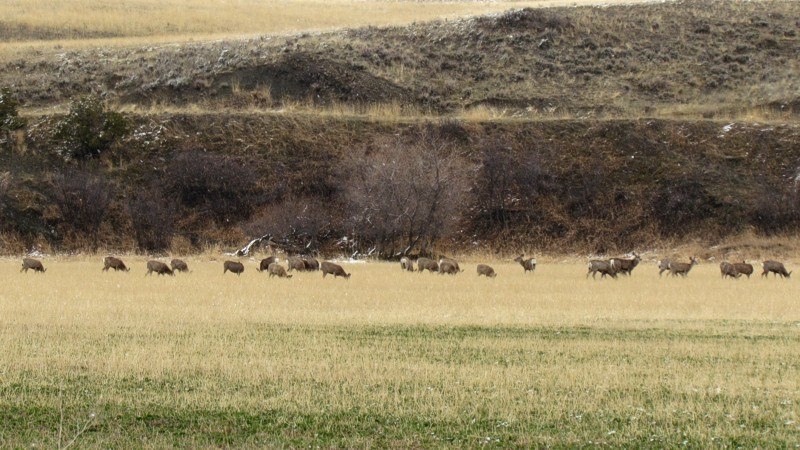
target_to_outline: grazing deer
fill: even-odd
[[[404,270],[412,272],[414,271],[414,265],[410,258],[404,256],[400,259],[400,263],[402,270]]]
[[[449,263],[454,267],[456,272],[463,272],[462,268],[461,270],[457,261],[451,258],[445,257],[440,257],[439,263],[440,269],[441,272],[441,267],[444,262],[448,262]]]
[[[340,276],[346,279],[350,278],[351,274],[345,273],[344,269],[340,266],[336,264],[327,261],[321,262],[321,269],[323,274],[323,278],[328,274],[333,274],[335,278]]]
[[[664,259],[660,260],[658,265],[659,269],[659,277],[661,277],[663,273],[664,272],[669,270],[669,265],[672,261],[669,259]]]
[[[749,280],[750,277],[754,271],[754,269],[752,265],[747,263],[744,261],[740,262],[742,263],[734,263],[733,265],[738,273],[745,275],[746,275]]]
[[[109,269],[113,269],[116,271],[125,271],[129,273],[130,269],[126,267],[122,260],[112,256],[108,256],[104,258],[104,266],[103,271],[108,271]]]
[[[189,272],[189,270],[188,266],[186,262],[180,259],[172,259],[170,265],[173,272]]]
[[[440,275],[446,274],[455,275],[460,271],[456,263],[452,261],[448,260],[442,260],[439,264],[439,271]]]
[[[224,266],[223,275],[228,271],[232,272],[238,276],[244,271],[244,266],[241,262],[229,261],[225,261]]]
[[[536,258],[532,257],[532,258],[525,259],[523,253],[516,258],[515,257],[514,261],[519,263],[523,268],[525,274],[529,271],[536,273],[535,272],[537,262]]]
[[[497,275],[493,268],[490,266],[483,264],[479,264],[477,267],[477,272],[478,276],[484,275],[484,276],[492,278],[496,277]]]
[[[693,266],[699,264],[698,260],[694,257],[690,257],[690,263],[676,262],[670,262],[669,267],[672,276],[682,275],[682,277],[686,277]]]
[[[586,278],[591,274],[594,280],[597,272],[601,273],[601,279],[608,275],[615,279],[617,278],[617,274],[618,270],[614,264],[613,260],[590,260],[588,264],[588,270]]]
[[[633,258],[613,258],[610,260],[618,271],[621,274],[630,276],[634,268],[640,263],[641,259],[639,255],[632,251]]]
[[[721,278],[729,277],[733,278],[738,279],[741,275],[737,270],[734,264],[727,262],[720,263]]]
[[[274,276],[278,276],[280,278],[290,278],[293,276],[287,273],[286,269],[277,262],[272,262],[268,267],[268,271],[270,279]]]
[[[267,271],[270,265],[274,263],[278,262],[278,258],[275,256],[269,256],[269,257],[262,259],[260,262],[259,268],[256,270],[260,272]]]
[[[310,257],[302,257],[303,262],[304,262],[306,272],[307,271],[316,271],[320,269],[320,264],[318,260],[314,258],[309,256]]]
[[[417,269],[420,274],[425,270],[427,270],[430,272],[439,272],[439,266],[437,262],[428,258],[421,257],[417,259]]]
[[[789,278],[792,272],[788,272],[782,263],[775,261],[771,260],[767,260],[762,263],[763,271],[761,275],[763,277],[768,277],[770,272],[774,274],[774,278],[780,275],[784,278]]]
[[[305,261],[300,257],[295,256],[291,256],[287,258],[288,272],[294,270],[301,271],[305,271],[307,266]]]
[[[22,262],[22,267],[20,272],[26,272],[30,269],[35,272],[44,273],[46,272],[46,268],[44,268],[42,263],[38,260],[31,258],[24,258]]]
[[[147,262],[147,271],[145,275],[150,275],[154,272],[160,275],[167,275],[174,276],[174,273],[172,269],[164,263],[159,261],[151,260]]]

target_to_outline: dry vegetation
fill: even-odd
[[[120,39],[143,37],[154,39],[185,39],[191,36],[235,36],[247,34],[272,34],[365,26],[398,25],[417,21],[482,14],[529,6],[534,7],[594,4],[597,0],[554,0],[440,1],[411,0],[407,1],[377,0],[310,0],[264,1],[249,0],[233,2],[217,0],[199,2],[195,0],[131,0],[123,3],[105,0],[71,0],[54,3],[42,0],[19,2],[4,0],[0,3],[0,14],[4,18],[0,25],[0,42],[41,41],[62,45],[72,40],[98,39],[115,37]],[[108,43],[94,40],[93,47]],[[620,0],[613,0],[604,4],[624,3]]]
[[[584,279],[584,264],[542,264],[535,275],[524,276],[517,264],[495,262],[497,279],[476,278],[475,263],[464,263],[465,272],[455,277],[401,272],[395,264],[344,264],[352,280],[322,279],[319,273],[296,274],[292,280],[266,278],[250,260],[242,277],[222,276],[221,260],[188,259],[194,273],[172,277],[144,277],[144,258],[130,257],[131,273],[101,273],[100,257],[45,261],[48,273],[20,275],[17,261],[0,262],[0,341],[2,445],[10,446],[56,446],[61,424],[63,444],[89,423],[77,441],[81,447],[248,446],[509,446],[578,445],[786,447],[797,444],[800,394],[798,314],[792,280],[720,280],[716,264],[702,264],[685,279],[658,279],[653,262],[644,262],[628,280],[597,282]]]
[[[370,27],[340,31],[152,45],[139,44],[125,48],[85,47],[74,50],[28,51],[8,56],[0,69],[0,85],[13,86],[29,107],[63,105],[69,98],[90,92],[103,95],[123,105],[151,108],[155,105],[216,111],[221,107],[234,109],[281,110],[287,104],[327,105],[329,111],[376,108],[408,115],[415,110],[471,118],[614,117],[765,118],[773,120],[794,120],[798,106],[797,64],[798,2],[774,0],[755,2],[705,0],[701,2],[671,2],[643,5],[516,10],[498,15],[388,27]],[[510,6],[502,3],[444,3],[432,7],[499,8]],[[401,2],[386,2],[393,8],[408,4]]]

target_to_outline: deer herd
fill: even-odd
[[[287,267],[282,266],[276,256],[270,256],[261,260],[256,271],[268,273],[269,277],[292,278],[291,271],[304,272],[321,271],[324,279],[327,275],[349,279],[351,274],[346,272],[340,265],[327,261],[320,262],[311,256],[288,256]],[[606,259],[590,259],[586,279],[591,275],[594,280],[599,272],[601,280],[607,276],[617,280],[618,275],[630,275],[641,261],[641,256],[634,252],[630,256]],[[412,259],[404,256],[400,260],[401,270],[420,273],[424,272],[454,275],[463,272],[457,261],[451,258],[442,257],[437,260],[424,257],[417,258],[416,265]],[[686,277],[694,266],[699,264],[698,258],[691,257],[688,262],[675,261],[668,259],[658,261],[659,278],[666,272],[673,276]],[[146,276],[154,273],[158,275],[173,275],[177,272],[189,272],[188,263],[179,259],[174,259],[168,264],[155,260],[148,260]],[[725,262],[720,263],[721,278],[738,279],[743,275],[749,278],[754,272],[753,265],[744,262]],[[789,278],[792,272],[787,271],[783,263],[771,260],[762,262],[762,277],[768,277],[771,272],[775,277]],[[104,257],[102,271],[106,272],[110,269],[127,272],[130,270],[121,259],[111,256]],[[47,272],[41,261],[31,258],[23,258],[21,273],[30,270],[41,273]],[[223,266],[223,274],[230,272],[239,276],[245,271],[244,263],[236,261],[224,261]],[[520,264],[525,273],[535,271],[537,262],[535,258],[528,258],[520,255],[513,260]],[[492,278],[497,277],[497,273],[491,266],[484,264],[477,264],[477,276]]]

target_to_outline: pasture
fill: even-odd
[[[271,279],[255,270],[258,261],[246,259],[243,275],[222,274],[222,259],[203,257],[186,259],[193,272],[172,277],[145,276],[145,258],[125,257],[131,273],[101,273],[102,258],[44,259],[46,274],[19,273],[19,260],[0,261],[0,446],[152,447],[271,446],[574,446],[578,445],[794,447],[800,444],[800,314],[796,280],[761,280],[759,267],[753,279],[721,280],[717,263],[697,265],[686,279],[658,277],[655,263],[644,261],[629,279],[587,281],[585,263],[541,261],[534,276],[513,262],[491,261],[498,278],[476,277],[476,259],[461,263],[464,272],[454,276],[402,272],[398,263],[341,264],[353,275],[350,280],[323,278],[320,273],[294,273],[293,279]]]

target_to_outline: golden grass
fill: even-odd
[[[368,26],[403,25],[417,21],[452,18],[490,13],[529,6],[540,7],[603,3],[633,3],[637,0],[608,0],[601,2],[593,0],[570,0],[425,1],[349,0],[287,0],[281,1],[239,0],[235,1],[219,0],[201,1],[193,0],[129,0],[122,2],[103,0],[68,0],[56,2],[41,0],[18,1],[0,0],[0,16],[7,27],[24,27],[24,34],[6,39],[0,46],[0,54],[10,55],[52,49],[55,45],[59,49],[141,45],[192,40],[205,40],[271,34],[289,34]],[[85,38],[85,36],[104,36],[99,38]],[[59,36],[50,40],[45,36]]]
[[[705,446],[713,445],[788,446],[797,441],[800,392],[800,333],[795,280],[720,280],[716,265],[701,264],[685,279],[658,278],[654,264],[642,264],[631,279],[586,281],[583,263],[543,263],[534,275],[524,275],[519,265],[496,261],[497,279],[477,278],[474,260],[461,265],[466,271],[456,277],[402,272],[396,263],[342,264],[353,274],[350,280],[323,278],[318,272],[297,274],[291,279],[271,279],[255,271],[255,261],[247,261],[243,276],[222,275],[222,261],[201,257],[187,260],[194,273],[168,277],[144,276],[144,257],[128,257],[131,273],[102,273],[100,259],[46,259],[47,274],[19,274],[17,261],[0,261],[0,368],[0,410],[7,410],[4,444],[54,446],[61,414],[79,424],[93,413],[95,426],[78,441],[83,446],[243,446],[284,445],[359,446],[598,445]]]
[[[695,268],[687,279],[658,278],[654,262],[642,264],[631,279],[597,281],[585,280],[585,264],[545,264],[533,275],[523,276],[521,268],[513,263],[493,264],[500,276],[492,280],[476,277],[474,264],[466,264],[465,272],[456,277],[402,273],[394,264],[378,263],[345,265],[353,274],[351,281],[324,279],[317,273],[300,273],[290,280],[269,279],[255,270],[256,262],[249,263],[243,276],[222,275],[222,261],[190,260],[194,273],[172,277],[144,277],[144,258],[134,257],[131,261],[133,269],[129,274],[104,274],[101,261],[45,261],[48,273],[19,275],[17,261],[2,263],[2,319],[26,325],[158,327],[171,328],[174,324],[209,325],[252,323],[320,325],[402,324],[415,325],[595,326],[660,323],[727,320],[749,320],[787,322],[800,320],[793,282],[755,279],[734,281],[720,280],[717,264],[704,264]]]

